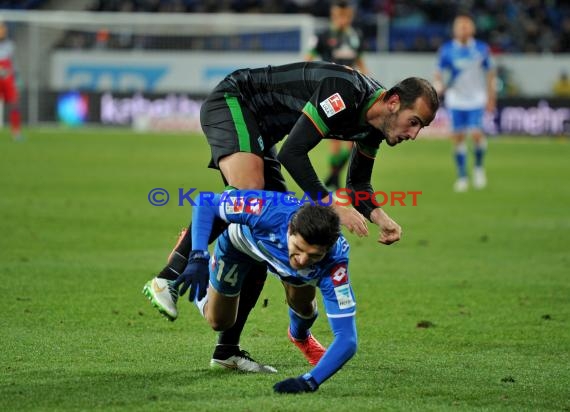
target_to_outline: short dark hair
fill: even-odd
[[[457,12],[454,18],[454,20],[458,18],[467,18],[473,21],[474,21],[472,13],[471,14],[468,10],[462,9]]]
[[[340,220],[337,214],[332,207],[319,205],[304,204],[293,216],[290,222],[290,234],[299,235],[310,245],[325,246],[328,250],[332,247],[339,237],[341,233],[340,224]]]
[[[352,1],[346,0],[333,0],[331,3],[331,7],[347,8],[354,7],[354,5]]]
[[[432,84],[425,79],[417,77],[410,77],[401,81],[387,91],[384,100],[388,99],[393,95],[397,94],[400,99],[401,109],[412,108],[418,97],[423,97],[429,107],[435,115],[439,107],[439,99],[436,91]]]

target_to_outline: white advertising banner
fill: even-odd
[[[58,51],[53,53],[51,71],[50,87],[57,90],[69,90],[80,89],[88,91],[141,92],[187,92],[199,94],[206,94],[229,73],[240,68],[284,64],[300,60],[298,53],[243,53],[229,52],[225,53],[189,52],[180,53],[168,52],[86,52]]]
[[[303,56],[298,53],[228,52],[173,51],[112,51],[96,50],[86,51],[57,50],[51,56],[50,85],[51,90],[71,90],[80,89],[89,91],[182,93],[206,94],[226,75],[236,69],[250,67],[250,68],[284,64],[302,60]],[[522,96],[542,96],[550,94],[553,84],[561,70],[570,68],[570,55],[547,55],[535,56],[502,55],[496,57],[497,64],[506,67]],[[417,76],[432,80],[437,57],[432,53],[366,53],[365,58],[372,75],[387,87],[409,76]]]

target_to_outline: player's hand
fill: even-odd
[[[389,245],[400,240],[402,234],[402,230],[400,226],[392,219],[381,209],[377,208],[371,212],[371,220],[375,223],[379,225],[380,229],[380,233],[379,237],[378,242],[384,244]]]
[[[318,389],[318,385],[312,377],[308,380],[301,376],[296,378],[289,378],[279,382],[274,385],[273,388],[276,393],[289,393],[293,394],[307,392],[313,392]]]
[[[190,287],[189,298],[190,302],[193,302],[196,295],[199,301],[206,295],[209,278],[209,269],[208,265],[209,259],[209,255],[207,251],[197,250],[193,250],[190,254],[187,265],[183,273],[178,277],[173,285],[177,290],[181,284],[182,286],[179,291],[180,296],[184,295]]]
[[[360,237],[367,236],[368,234],[367,220],[362,214],[355,209],[350,207],[335,205],[333,202],[333,207],[335,211],[339,216],[341,225],[347,228],[348,231],[355,234]]]

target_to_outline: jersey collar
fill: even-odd
[[[475,44],[475,40],[474,38],[470,38],[466,43],[467,44],[462,44],[462,43],[455,39],[453,39],[453,44],[457,47],[465,47],[470,48],[474,46]]]
[[[366,119],[365,117],[367,112],[374,103],[381,99],[386,90],[381,88],[377,90],[376,90],[366,103],[361,113],[360,118],[360,122],[361,126],[366,124]]]

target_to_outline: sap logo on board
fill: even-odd
[[[165,66],[140,66],[118,65],[76,64],[71,64],[66,69],[66,82],[69,86],[69,88],[94,91],[153,91],[160,80],[170,70]]]

